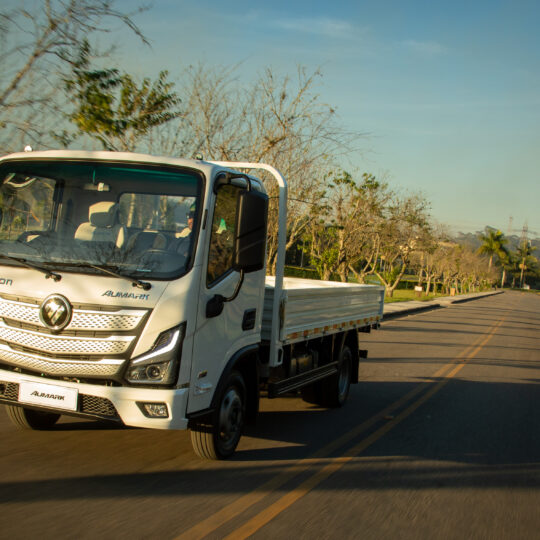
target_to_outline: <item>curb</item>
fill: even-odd
[[[473,295],[461,297],[445,297],[439,300],[434,300],[421,306],[407,307],[404,305],[402,309],[397,309],[385,314],[383,310],[382,322],[418,313],[437,309],[455,304],[463,303],[478,299],[496,295],[503,294],[504,291],[490,291],[492,292],[480,293],[473,293]],[[402,304],[406,304],[409,302],[404,302]]]
[[[494,292],[481,293],[477,293],[477,295],[471,297],[467,297],[461,298],[457,297],[453,300],[443,300],[439,301],[441,305],[447,305],[452,304],[463,303],[485,297],[498,295],[503,293],[505,291],[492,291]]]
[[[394,311],[386,314],[383,312],[382,322],[389,320],[423,312],[438,309],[444,307],[437,302],[429,303],[427,301],[425,306],[421,306],[410,308],[406,308]]]

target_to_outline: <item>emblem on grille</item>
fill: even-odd
[[[65,328],[70,322],[72,315],[72,309],[70,303],[64,296],[54,294],[45,299],[40,308],[39,315],[42,323],[53,331],[58,332]]]

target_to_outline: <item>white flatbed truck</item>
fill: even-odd
[[[194,451],[201,457],[220,460],[234,453],[246,422],[256,419],[260,395],[271,398],[299,390],[305,400],[325,406],[343,406],[351,383],[357,382],[359,359],[367,353],[359,349],[358,333],[377,328],[382,316],[384,288],[379,286],[346,284],[284,277],[287,195],[287,183],[278,170],[265,164],[175,159],[128,153],[64,151],[14,153],[0,159],[0,399],[13,423],[21,428],[50,429],[62,415],[104,419],[130,426],[163,429],[190,429]],[[278,245],[275,276],[265,276],[268,199],[262,182],[243,171],[264,170],[279,184]]]

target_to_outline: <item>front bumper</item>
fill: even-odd
[[[53,411],[67,415],[89,417],[121,422],[127,426],[156,429],[175,429],[180,430],[187,429],[188,421],[185,416],[187,408],[188,389],[153,389],[129,387],[115,387],[60,381],[16,373],[0,369],[0,403],[11,405],[20,405],[49,411]],[[69,411],[52,407],[38,407],[19,402],[19,384],[25,381],[41,384],[46,384],[57,387],[78,389],[77,411]],[[149,418],[144,415],[139,404],[143,403],[165,403],[169,414],[168,418]]]

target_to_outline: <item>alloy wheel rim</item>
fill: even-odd
[[[342,356],[338,382],[339,396],[342,397],[346,394],[348,387],[350,376],[350,355],[349,351],[344,351],[346,352]]]
[[[233,445],[241,429],[243,413],[241,396],[235,387],[229,388],[222,401],[220,412],[220,437],[221,443],[225,446]]]

